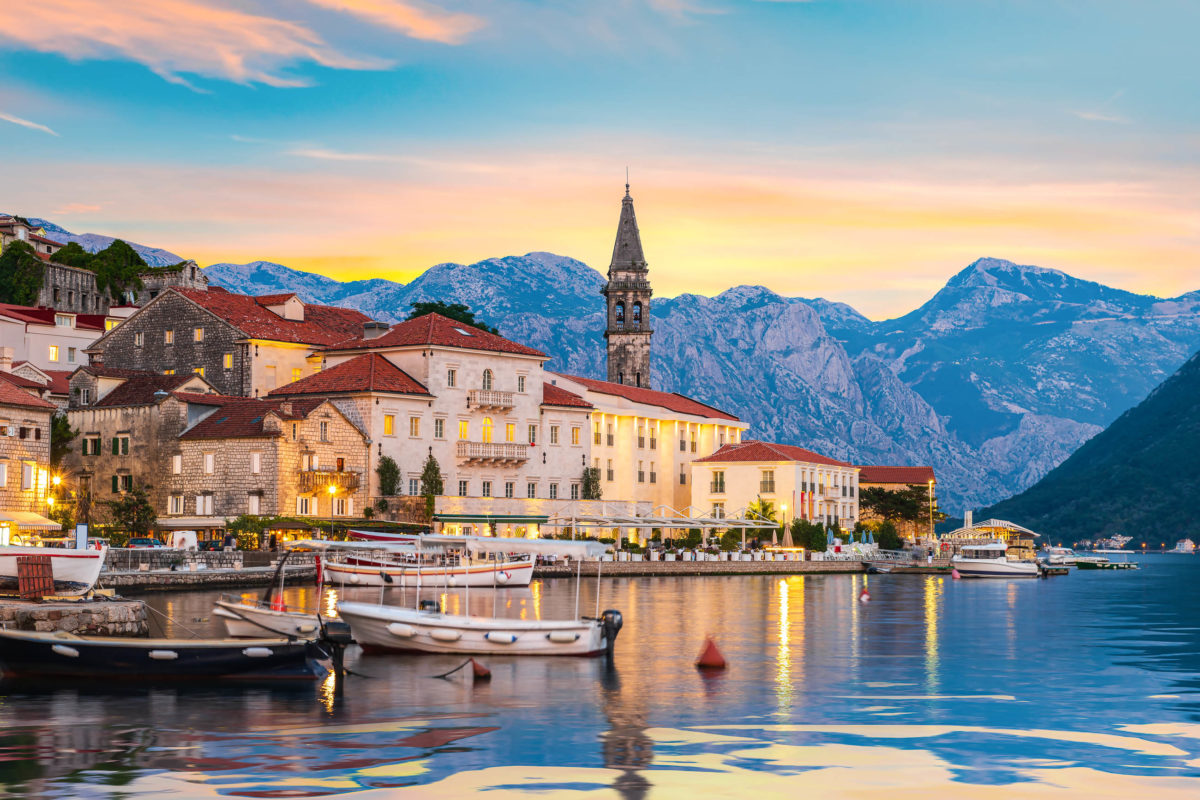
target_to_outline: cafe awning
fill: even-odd
[[[497,515],[479,514],[437,514],[434,519],[444,524],[487,524],[491,525],[499,524],[534,525],[545,524],[549,518],[545,515],[507,515],[501,514]]]
[[[6,522],[15,524],[18,529],[27,530],[62,530],[63,526],[59,523],[34,512],[4,510],[0,512],[0,525]]]

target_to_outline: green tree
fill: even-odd
[[[156,513],[143,486],[137,486],[121,495],[118,499],[104,502],[116,527],[134,537],[149,537],[157,520]]]
[[[722,551],[735,551],[741,549],[741,542],[742,534],[740,530],[729,529],[722,534],[719,541],[719,546]]]
[[[13,241],[0,254],[0,302],[11,303],[19,305],[35,305],[44,282],[44,265],[31,246],[23,241]]]
[[[261,549],[265,532],[269,527],[272,519],[246,514],[225,522],[225,527],[227,531],[235,535],[238,548],[244,550],[254,550]]]
[[[376,469],[379,485],[380,494],[386,496],[393,496],[397,494],[400,481],[400,470],[395,460],[389,456],[382,456]]]
[[[860,491],[860,507],[863,512],[883,520],[920,522],[929,520],[930,506],[929,487],[921,485],[909,485],[903,489],[891,490],[880,487],[870,487]],[[945,514],[938,511],[936,497],[933,501],[933,518],[935,522],[945,519]]]
[[[581,499],[588,500],[598,500],[602,499],[602,487],[600,477],[600,469],[597,467],[584,467],[581,479]]]
[[[50,466],[56,470],[63,458],[71,449],[71,441],[78,436],[78,431],[71,428],[66,413],[57,413],[52,417],[50,435]]]
[[[432,313],[437,313],[441,315],[479,329],[498,335],[499,331],[495,328],[477,320],[474,313],[467,305],[460,303],[447,303],[443,301],[433,301],[431,302],[414,302],[410,304],[411,310],[408,319],[414,319]]]
[[[444,494],[444,485],[439,463],[431,452],[425,463],[421,477],[422,494],[425,498],[427,517],[432,519],[435,508],[435,497]]]
[[[753,519],[759,519],[777,521],[776,509],[773,502],[769,500],[763,500],[760,496],[747,507],[748,516]]]
[[[810,524],[805,520],[801,518],[797,518],[792,520],[790,527],[793,543],[797,547],[810,549],[811,535]]]
[[[127,289],[140,290],[143,284],[138,274],[147,269],[147,265],[137,252],[125,242],[119,239],[114,241],[107,248],[95,254],[90,268],[96,273],[97,287],[102,290],[107,289],[112,299],[119,299]]]
[[[51,261],[57,263],[75,267],[91,269],[95,254],[89,252],[76,242],[71,242],[50,256]]]
[[[894,523],[889,520],[881,523],[874,533],[877,545],[882,549],[887,550],[900,550],[903,546],[902,540]]]
[[[824,552],[828,546],[828,538],[824,527],[818,524],[811,527],[808,542],[808,549],[813,552]]]

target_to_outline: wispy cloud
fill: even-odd
[[[383,25],[401,32],[413,38],[450,44],[457,44],[463,41],[471,34],[484,26],[484,19],[469,14],[450,12],[419,2],[408,0],[307,0],[317,6],[347,13],[377,24]]]
[[[98,205],[73,202],[62,205],[54,210],[50,213],[55,216],[65,216],[77,214],[93,213],[101,210],[102,206]]]
[[[59,134],[47,126],[19,117],[6,113],[0,112],[0,120],[6,121],[29,129],[41,131],[54,136],[59,136]]]
[[[1077,111],[1071,112],[1077,117],[1086,121],[1127,124],[1131,121],[1128,118],[1114,114],[1096,111]]]
[[[406,161],[404,157],[386,154],[345,152],[316,147],[297,147],[287,151],[288,155],[305,158],[328,161],[395,163]]]

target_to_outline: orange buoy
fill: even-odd
[[[960,580],[962,576],[955,567],[952,570],[951,576],[953,580]]]
[[[870,602],[870,594],[867,588],[864,587],[858,598],[861,603],[866,603]]]
[[[283,612],[287,610],[283,597],[280,595],[276,595],[272,598],[271,605],[271,610]]]
[[[726,668],[727,664],[725,659],[717,647],[712,637],[708,636],[696,662],[696,668],[706,670],[721,670]]]
[[[473,657],[470,660],[472,665],[473,675],[475,680],[490,681],[491,677],[490,669],[476,661]]]

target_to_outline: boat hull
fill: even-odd
[[[413,652],[443,654],[553,656],[596,656],[605,652],[607,644],[601,622],[593,620],[545,621],[456,616],[396,607],[353,602],[338,603],[339,616],[350,624],[355,640],[367,651]]]
[[[425,587],[449,586],[454,587],[521,587],[530,585],[533,574],[533,562],[529,560],[513,562],[493,562],[452,567],[400,565],[360,558],[354,563],[331,560],[323,564],[324,582],[335,585],[350,584],[361,586],[389,586],[393,588],[412,588],[417,586],[418,578]],[[380,573],[385,573],[393,579],[389,584]]]
[[[1004,578],[1037,577],[1039,573],[1038,565],[1033,562],[1025,562],[994,559],[972,559],[956,557],[952,561],[952,565],[963,578]]]
[[[320,623],[316,615],[299,612],[279,611],[242,603],[234,603],[226,601],[217,601],[212,615],[220,618],[230,636],[236,638],[259,638],[276,635],[306,639],[315,639],[320,630]]]
[[[94,587],[104,563],[107,550],[69,549],[38,547],[0,546],[0,593],[15,594],[19,589],[17,559],[21,556],[50,556],[55,594],[63,596],[76,596],[85,594]]]
[[[82,637],[60,634],[0,630],[0,669],[6,679],[31,678],[59,678],[146,681],[170,681],[200,678],[222,680],[314,680],[324,676],[326,671],[315,660],[322,654],[312,642],[277,639],[260,639],[236,641],[218,640],[139,639],[124,637]]]

